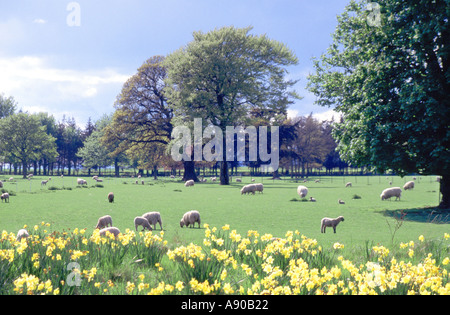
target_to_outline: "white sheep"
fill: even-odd
[[[101,236],[105,236],[107,232],[111,233],[112,234],[116,237],[121,233],[119,229],[115,227],[106,227],[108,228],[104,228],[99,231],[99,235]]]
[[[191,227],[194,227],[195,223],[198,222],[198,228],[200,228],[201,221],[199,212],[195,210],[193,210],[184,214],[181,220],[180,221],[180,227],[192,225]]]
[[[242,182],[242,179],[240,178],[236,178],[236,182]]]
[[[83,179],[78,178],[77,181],[77,185],[87,185],[87,181]]]
[[[93,178],[91,179],[96,181],[98,178],[98,176],[96,175],[92,177]]]
[[[0,197],[3,203],[3,200],[5,200],[5,204],[7,202],[9,202],[9,193],[3,193]]]
[[[384,189],[380,196],[381,200],[384,200],[389,199],[392,197],[396,197],[396,200],[400,200],[401,194],[402,191],[400,187],[394,187],[390,188]]]
[[[403,187],[404,191],[405,190],[413,189],[415,184],[415,182],[414,181],[410,181],[406,183],[405,184]]]
[[[44,185],[46,185],[48,182],[48,180],[42,180],[41,182],[41,186]]]
[[[320,183],[320,181],[321,180],[317,179],[316,178],[315,183]]]
[[[213,182],[217,181],[217,177],[211,177],[210,181],[211,180]]]
[[[22,229],[18,231],[16,238],[17,241],[19,241],[23,238],[25,238],[29,237],[28,231],[26,229]]]
[[[194,185],[194,180],[189,180],[185,182],[185,187],[195,186]]]
[[[98,178],[97,177],[96,182],[103,182],[103,180]]]
[[[102,229],[106,227],[108,227],[108,225],[113,226],[112,221],[112,217],[110,215],[106,215],[99,218],[97,224],[95,228],[98,229]]]
[[[316,202],[316,199],[312,197],[310,197],[310,201],[312,202]]]
[[[109,202],[112,203],[114,202],[114,193],[112,192],[110,192],[107,197]]]
[[[154,229],[156,229],[156,223],[160,223],[159,224],[162,231],[162,223],[161,216],[159,212],[149,212],[144,214],[141,216],[148,220],[149,224],[154,226]]]
[[[142,226],[143,228],[142,232],[143,231],[146,229],[150,231],[152,231],[152,227],[151,227],[149,222],[146,218],[137,216],[139,217],[135,217],[134,222],[135,228],[137,232],[137,226]]]
[[[343,200],[339,199],[338,202],[340,204],[345,204],[345,202]]]
[[[298,185],[297,191],[298,195],[302,198],[306,197],[306,196],[308,192],[308,188],[304,186],[300,185],[299,187]]]
[[[352,187],[352,183],[351,182],[347,182],[345,186],[346,187]]]
[[[247,185],[243,187],[242,188],[240,192],[241,192],[241,196],[243,194],[247,194],[252,193],[254,196],[256,189],[257,191],[257,188],[255,184],[250,184],[248,185]]]
[[[321,220],[321,233],[325,233],[326,231],[326,227],[333,227],[334,233],[336,233],[336,228],[338,224],[342,221],[344,221],[344,217],[342,216],[340,216],[334,219],[330,218],[326,218],[326,217]]]

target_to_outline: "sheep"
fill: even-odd
[[[384,189],[380,196],[381,200],[390,199],[390,198],[395,196],[396,198],[396,200],[400,200],[401,194],[402,191],[400,187],[394,187],[390,188]]]
[[[104,228],[99,231],[99,235],[101,236],[105,236],[107,232],[111,233],[112,234],[116,237],[121,233],[119,229],[115,227],[106,227],[108,228]]]
[[[77,185],[87,185],[87,181],[83,179],[78,178],[77,181]]]
[[[103,180],[98,178],[97,177],[96,182],[103,182]]]
[[[112,217],[110,215],[106,215],[104,216],[99,218],[97,224],[95,228],[98,229],[102,229],[106,227],[108,227],[108,225],[113,226],[112,221]]]
[[[91,179],[96,181],[98,178],[98,176],[96,175],[92,177],[93,178]]]
[[[42,180],[41,182],[41,186],[44,185],[46,185],[48,182],[48,180]]]
[[[308,188],[304,186],[300,185],[299,187],[298,185],[297,191],[298,195],[302,198],[306,197],[306,196],[308,192]]]
[[[189,180],[185,182],[185,187],[195,186],[194,185],[194,180]]]
[[[181,228],[186,225],[187,227],[190,225],[192,225],[192,227],[195,227],[195,223],[198,222],[198,228],[200,228],[201,221],[200,218],[200,213],[197,211],[195,209],[184,214],[181,220],[180,221],[180,226]]]
[[[334,219],[325,217],[321,221],[321,233],[326,233],[326,227],[333,227],[334,233],[336,233],[336,228],[338,224],[342,221],[344,221],[344,217],[342,216],[340,216]]]
[[[0,188],[3,188],[3,183],[0,179]]]
[[[137,216],[139,217],[135,217],[134,222],[135,228],[137,232],[137,226],[142,226],[143,228],[142,232],[143,231],[146,229],[150,231],[152,231],[152,227],[151,227],[149,222],[146,218]]]
[[[413,189],[415,184],[415,182],[414,181],[410,181],[406,183],[405,184],[403,187],[404,191],[405,190]]]
[[[217,177],[211,177],[210,181],[211,180],[213,182],[217,181]]]
[[[26,229],[23,229],[19,230],[16,237],[16,241],[21,241],[22,238],[26,238],[29,237],[28,231]]]
[[[112,203],[114,202],[114,193],[112,192],[110,192],[107,196],[109,202]]]
[[[256,189],[257,191],[257,186],[254,184],[250,184],[248,185],[247,185],[243,187],[242,188],[240,192],[241,192],[241,196],[243,194],[247,194],[252,193],[254,196]]]
[[[255,179],[251,179],[251,182],[255,182]]]
[[[0,197],[3,203],[3,200],[5,200],[5,204],[7,201],[9,204],[9,193],[3,193]]]
[[[144,214],[141,216],[148,220],[149,224],[154,226],[154,229],[156,229],[156,223],[159,223],[161,230],[163,229],[162,227],[162,223],[161,216],[159,212],[149,212]]]
[[[315,183],[320,183],[320,181],[321,180],[317,179],[316,178]]]
[[[240,178],[236,178],[236,182],[242,182],[242,179]]]
[[[340,204],[345,204],[345,202],[343,200],[339,199],[338,202]]]
[[[352,183],[351,182],[347,182],[345,186],[346,187],[352,187]]]
[[[316,199],[312,197],[310,197],[310,201],[312,202],[316,202]]]

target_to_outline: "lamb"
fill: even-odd
[[[154,226],[154,229],[156,229],[156,223],[160,223],[159,224],[162,231],[162,223],[161,216],[159,212],[149,212],[144,214],[143,213],[142,217],[148,220],[149,224]]]
[[[308,188],[304,186],[300,185],[299,187],[298,185],[297,191],[298,195],[302,198],[306,197],[306,196],[308,192]]]
[[[23,229],[19,230],[16,237],[16,241],[21,241],[22,238],[26,238],[30,236],[29,235],[26,229]]]
[[[184,214],[181,220],[180,221],[180,227],[192,225],[193,228],[196,222],[198,222],[198,228],[200,228],[200,224],[201,222],[200,217],[200,213],[197,211],[195,209]]]
[[[189,180],[185,182],[185,187],[195,186],[194,185],[194,180]]]
[[[347,182],[349,183],[346,183],[345,187],[352,187],[352,183],[351,182]]]
[[[236,182],[242,182],[242,179],[240,178],[236,178]]]
[[[340,204],[345,204],[345,202],[343,200],[339,199],[338,202]]]
[[[109,202],[112,203],[114,202],[114,196],[113,192],[110,192],[107,197]]]
[[[102,229],[106,227],[108,227],[108,225],[113,226],[112,221],[112,217],[110,215],[106,215],[104,216],[99,218],[98,221],[98,222],[95,228],[98,229]]]
[[[381,200],[389,199],[392,197],[396,197],[396,200],[400,200],[401,194],[402,191],[400,187],[391,187],[393,188],[388,188],[383,191],[380,196]]]
[[[415,182],[414,181],[410,181],[406,183],[405,184],[403,187],[404,191],[405,190],[413,189],[415,184]]]
[[[333,227],[334,233],[336,233],[336,228],[338,224],[342,221],[344,221],[344,217],[342,216],[340,216],[334,219],[325,217],[321,221],[321,233],[326,233],[326,227]]]
[[[121,233],[119,229],[115,227],[108,227],[100,230],[99,235],[101,236],[105,236],[107,232],[111,233],[112,234],[116,237]]]
[[[7,201],[9,204],[9,193],[3,193],[0,197],[3,203],[3,200],[5,200],[5,204]]]
[[[135,228],[137,232],[137,226],[142,226],[143,228],[142,232],[143,231],[146,229],[150,231],[152,231],[152,229],[149,222],[146,218],[137,216],[139,217],[135,217],[134,222]]]
[[[251,184],[247,185],[243,187],[242,186],[241,192],[241,196],[242,194],[246,194],[250,193],[255,194],[255,192],[257,189],[257,188],[255,184]]]
[[[87,185],[87,181],[83,179],[78,178],[77,181],[77,185]]]
[[[46,185],[48,182],[48,180],[42,180],[41,182],[41,186],[44,185]]]

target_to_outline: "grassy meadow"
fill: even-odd
[[[430,212],[439,200],[439,186],[434,177],[418,177],[413,191],[404,191],[400,201],[381,201],[379,195],[391,180],[394,186],[401,186],[411,178],[389,177],[321,177],[318,183],[313,177],[304,184],[310,189],[307,198],[314,197],[318,202],[301,201],[295,190],[300,183],[288,179],[278,180],[255,178],[264,184],[264,193],[252,195],[240,195],[240,187],[251,182],[250,177],[226,187],[210,181],[186,188],[178,179],[144,179],[144,185],[135,183],[134,178],[104,178],[100,184],[87,177],[88,185],[83,187],[76,185],[76,177],[55,177],[44,186],[40,184],[43,177],[36,177],[30,180],[18,179],[10,181],[3,178],[3,189],[11,193],[10,201],[0,203],[0,279],[4,292],[0,287],[0,294],[162,294],[364,294],[448,294],[450,287],[448,283],[450,219],[448,213]],[[162,217],[164,234],[158,227],[151,233],[134,232],[133,218],[149,211],[159,211]],[[98,217],[111,214],[113,224],[125,234],[117,241],[101,239],[94,230]],[[179,221],[184,213],[195,209],[201,213],[201,228],[180,228]],[[320,233],[320,219],[324,217],[344,216],[345,220],[338,225],[336,235],[330,227],[325,234]],[[72,276],[66,265],[74,261],[84,269],[78,271],[82,286],[68,286],[66,282]],[[16,242],[14,234],[25,225],[32,236],[28,241]],[[115,192],[114,204],[107,201],[108,192]],[[398,219],[403,209],[407,213],[403,221]],[[344,200],[346,204],[338,204],[338,199]],[[344,187],[350,180],[352,187]]]
[[[215,182],[198,183],[193,187],[186,187],[178,180],[144,178],[144,185],[135,183],[134,178],[102,178],[104,182],[98,183],[87,177],[88,185],[83,187],[76,185],[76,177],[63,177],[55,177],[45,186],[40,185],[43,177],[34,177],[31,181],[17,178],[13,182],[3,179],[5,190],[12,193],[9,204],[3,202],[0,206],[0,231],[16,232],[25,225],[32,226],[43,221],[51,224],[51,229],[59,231],[85,228],[90,235],[99,217],[108,214],[112,216],[114,225],[122,231],[134,228],[133,219],[148,211],[160,211],[166,240],[175,244],[201,243],[204,237],[203,224],[220,227],[226,224],[241,233],[253,230],[281,237],[288,231],[299,231],[308,237],[316,239],[325,246],[338,242],[351,246],[363,246],[366,241],[383,244],[390,244],[396,215],[402,210],[408,211],[404,224],[395,234],[395,241],[408,241],[422,235],[429,238],[438,237],[449,231],[450,217],[444,214],[433,214],[423,209],[439,204],[439,186],[434,177],[421,177],[416,180],[416,187],[411,191],[403,191],[401,201],[381,201],[379,195],[383,189],[389,187],[389,181],[393,181],[393,186],[402,186],[409,178],[379,176],[373,177],[321,177],[317,184],[312,177],[305,185],[310,189],[307,198],[314,197],[318,202],[301,201],[295,188],[302,183],[289,180],[274,180],[256,177],[256,181],[264,184],[264,194],[240,195],[240,187],[251,182],[250,178],[243,178],[243,182],[224,187]],[[201,213],[202,229],[180,228],[179,221],[184,213],[195,209]],[[328,228],[326,234],[320,234],[320,218],[344,216],[345,220],[338,226],[336,235]],[[106,196],[110,191],[115,193],[115,203],[109,203]],[[352,182],[352,187],[344,187],[347,181]],[[338,204],[338,199],[345,200],[345,205]],[[362,199],[352,199],[356,195]]]

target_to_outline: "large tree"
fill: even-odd
[[[450,38],[449,19],[450,5],[448,0],[421,1],[387,0],[378,5],[368,5],[368,1],[351,1],[342,15],[338,17],[338,25],[333,36],[333,42],[325,54],[315,62],[316,73],[309,77],[309,88],[318,98],[318,105],[332,106],[343,115],[343,121],[336,125],[334,135],[338,141],[338,149],[343,158],[354,165],[370,165],[381,172],[392,170],[403,176],[409,173],[442,175],[440,187],[442,195],[441,208],[450,208],[450,77],[449,66]]]
[[[28,174],[28,164],[33,161],[38,160],[45,156],[48,158],[53,158],[57,156],[55,138],[47,134],[46,127],[41,125],[38,116],[25,113],[16,113],[0,120],[0,149],[4,155],[8,158],[21,163],[24,179]]]
[[[167,56],[165,64],[167,69],[166,94],[170,105],[174,108],[175,118],[175,124],[191,123],[195,118],[202,118],[205,127],[209,124],[219,127],[225,136],[226,127],[244,126],[249,123],[249,112],[254,109],[271,110],[274,116],[285,114],[287,107],[295,93],[291,93],[288,89],[296,83],[291,80],[286,80],[286,67],[297,64],[297,59],[293,52],[280,42],[270,39],[265,35],[258,36],[250,34],[251,27],[240,29],[232,27],[226,27],[205,33],[196,31],[193,35],[193,40],[184,47]],[[221,165],[220,184],[229,184],[228,171],[228,165],[224,155]]]

